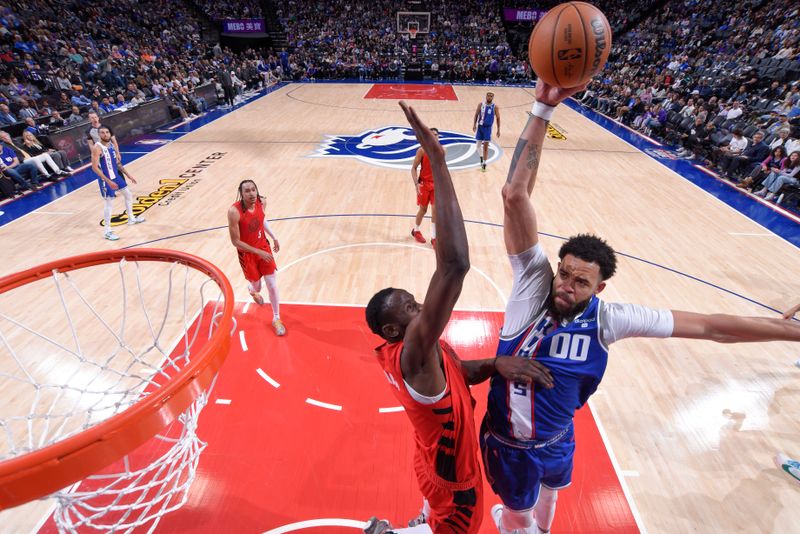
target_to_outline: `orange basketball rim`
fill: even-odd
[[[201,272],[210,277],[219,288],[224,299],[216,330],[188,364],[169,381],[122,412],[98,423],[86,430],[40,449],[0,462],[0,511],[50,494],[81,480],[111,464],[144,443],[173,421],[190,406],[194,399],[210,386],[229,351],[234,301],[233,291],[229,282],[221,270],[209,262],[193,255],[177,251],[157,249],[129,249],[85,254],[50,262],[0,279],[0,295],[20,286],[53,276],[54,271],[61,273],[99,265],[130,261],[177,263]]]

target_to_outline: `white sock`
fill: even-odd
[[[433,223],[431,225],[432,238],[436,238],[436,225],[437,224]]]
[[[555,515],[556,503],[558,496],[558,491],[541,486],[539,498],[534,508],[534,517],[539,530],[545,533],[549,532]]]
[[[111,226],[111,218],[113,201],[113,197],[106,197],[104,200],[104,216],[105,232],[107,233],[112,231]]]
[[[416,232],[420,231],[420,227],[419,225],[415,225],[414,230]]]
[[[270,299],[270,303],[273,311],[273,320],[280,318],[279,309],[279,295],[276,278],[276,273],[271,275],[266,275],[263,277],[266,284]]]
[[[126,187],[122,189],[122,190],[125,201],[127,216],[128,214],[128,221],[133,220],[135,216],[134,217],[132,206],[132,195],[129,189]]]

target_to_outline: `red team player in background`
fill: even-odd
[[[431,244],[435,247],[436,237],[436,212],[433,175],[430,160],[426,154],[424,148],[420,147],[417,151],[411,169],[412,180],[416,190],[418,210],[415,221],[415,226],[411,234],[418,242],[425,243],[426,241],[420,230],[420,226],[429,204],[431,205]],[[439,132],[437,128],[429,128],[437,140],[439,136]],[[421,167],[418,173],[418,167]]]
[[[228,209],[228,222],[231,242],[237,248],[239,261],[248,284],[248,289],[254,301],[260,305],[264,302],[260,293],[262,276],[267,287],[273,314],[272,326],[279,337],[285,335],[286,329],[280,318],[279,307],[279,297],[275,273],[277,268],[269,242],[266,237],[268,233],[274,243],[275,253],[280,250],[280,243],[270,228],[263,209],[263,197],[259,194],[256,184],[251,180],[243,180],[238,187],[237,201]]]
[[[535,361],[518,358],[507,358],[461,361],[451,347],[440,339],[462,289],[463,281],[469,269],[468,245],[463,219],[446,163],[444,149],[438,142],[437,133],[423,124],[412,109],[400,102],[430,162],[437,191],[436,205],[441,221],[440,241],[436,249],[436,270],[430,282],[423,306],[407,291],[391,288],[382,289],[372,297],[365,312],[369,329],[387,341],[376,350],[378,360],[394,394],[403,407],[413,425],[416,444],[414,467],[421,493],[425,499],[421,516],[411,522],[409,528],[393,529],[388,521],[371,518],[363,530],[368,534],[399,533],[473,534],[478,532],[483,516],[482,479],[473,409],[474,403],[468,385],[484,382],[497,372],[507,379],[522,382],[535,381],[545,387],[553,387],[549,373]]]

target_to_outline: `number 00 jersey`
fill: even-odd
[[[500,338],[497,353],[498,357],[510,355],[538,360],[549,369],[553,378],[554,388],[548,389],[524,383],[509,382],[498,374],[491,379],[488,407],[489,424],[492,432],[500,438],[524,443],[549,439],[561,432],[570,425],[575,411],[583,405],[597,388],[605,372],[609,351],[600,338],[600,314],[604,303],[594,295],[583,312],[566,325],[560,325],[554,321],[546,307],[521,333],[509,338]]]

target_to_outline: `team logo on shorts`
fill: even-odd
[[[325,140],[311,157],[345,157],[354,158],[362,162],[383,167],[408,170],[412,165],[416,152],[420,145],[411,127],[387,126],[380,128],[368,130],[356,135],[327,135]],[[440,129],[439,141],[445,147],[448,166],[452,171],[480,167],[480,155],[477,150],[474,136]],[[487,163],[491,163],[499,158],[502,153],[500,147],[493,142],[489,142]]]

